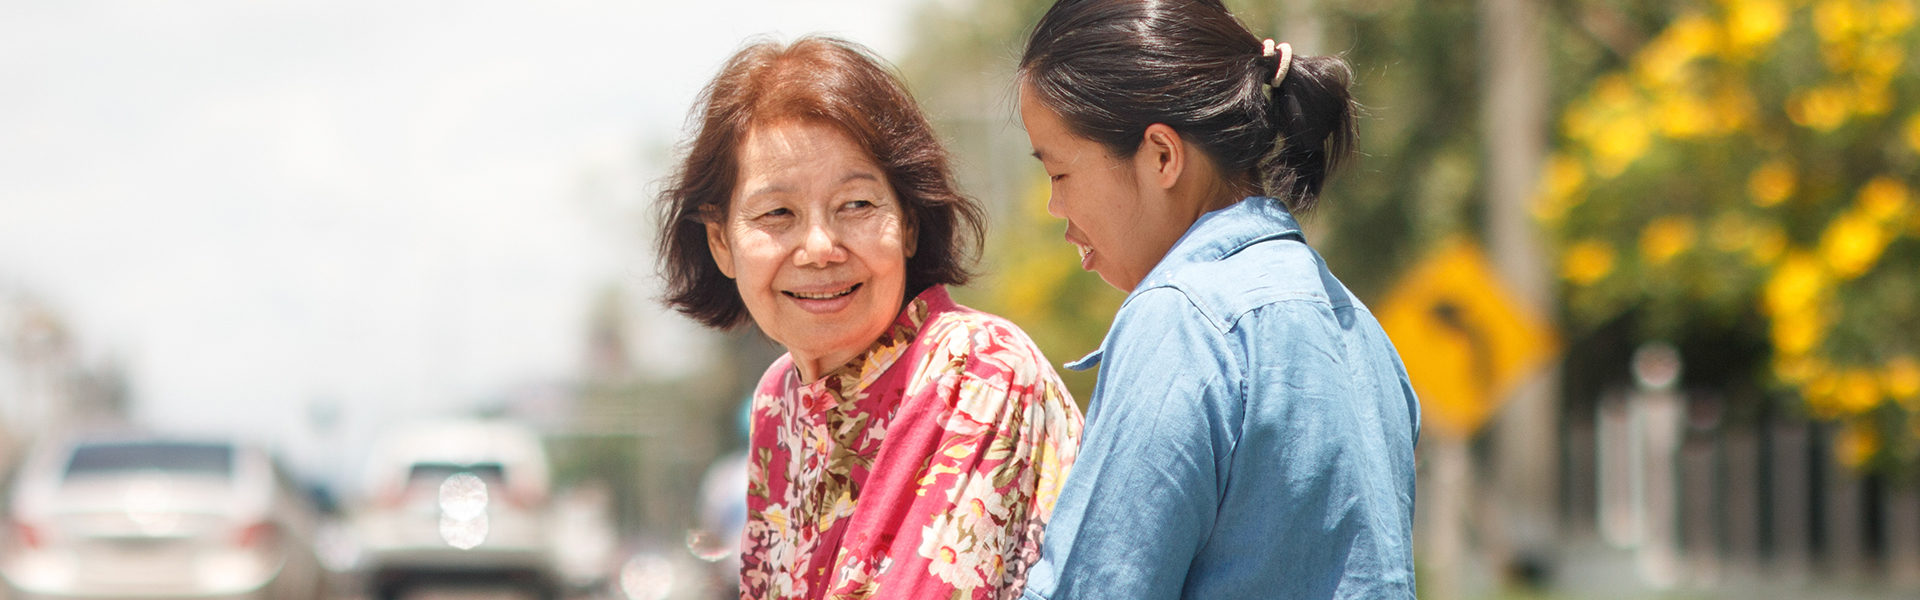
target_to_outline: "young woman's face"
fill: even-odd
[[[1177,216],[1177,208],[1154,182],[1155,172],[1146,153],[1137,153],[1132,159],[1113,156],[1099,143],[1072,133],[1058,113],[1046,107],[1027,83],[1020,85],[1020,113],[1035,153],[1051,181],[1048,214],[1067,220],[1065,238],[1080,251],[1082,268],[1096,272],[1105,282],[1124,291],[1131,291],[1158,263],[1192,223],[1192,217]]]
[[[708,225],[708,243],[721,272],[734,279],[749,313],[759,328],[790,351],[804,379],[810,381],[854,358],[879,338],[903,305],[907,260],[913,248],[913,231],[883,169],[850,137],[833,126],[789,120],[750,129],[740,149],[736,189],[725,214]]]

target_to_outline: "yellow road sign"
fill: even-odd
[[[1383,303],[1377,315],[1402,358],[1422,407],[1422,430],[1459,438],[1469,437],[1481,427],[1513,389],[1557,351],[1558,340],[1549,326],[1505,288],[1480,250],[1470,241],[1459,237],[1444,244],[1403,279]]]

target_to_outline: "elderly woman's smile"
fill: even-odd
[[[794,298],[804,300],[830,300],[840,298],[850,294],[861,286],[855,283],[854,285],[843,289],[836,289],[818,292],[810,291],[792,290],[784,291],[783,293]]]
[[[747,311],[769,336],[789,349],[804,381],[810,381],[858,356],[879,338],[905,302],[906,265],[913,232],[883,169],[841,129],[808,121],[785,120],[756,126],[748,132],[739,150],[736,192],[723,216],[708,226],[708,242],[721,271],[735,279]]]

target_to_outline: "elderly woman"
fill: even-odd
[[[748,507],[743,548],[742,596],[746,598],[993,598],[1017,594],[1076,448],[1081,416],[1049,363],[1026,335],[1006,320],[955,304],[943,286],[968,280],[967,262],[982,237],[981,209],[956,192],[947,160],[928,123],[898,79],[868,51],[849,42],[811,36],[785,46],[770,42],[752,43],[727,62],[697,102],[687,151],[663,193],[661,244],[670,306],[712,328],[729,329],[748,319],[788,351],[766,371],[753,398]]]

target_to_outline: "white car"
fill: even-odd
[[[375,600],[399,598],[418,587],[446,584],[461,585],[488,584],[519,588],[541,598],[557,598],[561,586],[553,534],[549,465],[539,438],[531,430],[505,421],[475,421],[436,422],[402,429],[387,436],[373,449],[365,483],[371,497],[355,512],[354,529],[359,548],[360,569]]]
[[[316,599],[324,596],[323,572],[310,544],[317,516],[307,497],[264,450],[228,441],[143,436],[87,439],[43,444],[21,464],[10,498],[11,534],[0,557],[0,573],[10,598],[221,598]]]

